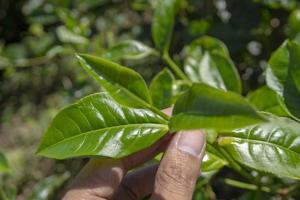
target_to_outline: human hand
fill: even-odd
[[[197,178],[200,172],[200,167],[205,148],[205,135],[201,130],[195,131],[185,131],[167,135],[147,149],[141,151],[122,159],[116,160],[111,159],[103,160],[92,159],[81,171],[62,200],[108,200],[112,199],[119,200],[136,200],[140,199],[152,193],[151,200],[188,200],[192,199],[193,192]],[[154,165],[131,172],[127,174],[128,171],[142,164],[151,159],[160,152],[165,152],[161,161],[158,165]],[[163,111],[167,114],[171,114],[171,109],[167,109]]]

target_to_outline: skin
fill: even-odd
[[[151,200],[188,200],[192,199],[193,191],[200,172],[200,167],[205,148],[205,134],[200,130],[194,130],[192,131],[185,131],[176,133],[168,134],[149,148],[119,160],[107,159],[109,160],[101,160],[93,159],[88,162],[73,182],[64,196],[62,200],[138,200],[151,194]],[[148,166],[144,168],[139,168],[129,173],[129,171],[152,159],[161,152],[165,152],[159,164]],[[166,114],[171,114],[172,110],[170,108],[163,110]]]

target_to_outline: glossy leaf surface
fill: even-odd
[[[297,44],[293,42],[292,42],[290,43],[289,44],[289,63],[288,74],[286,82],[284,86],[284,91],[283,95],[285,104],[291,114],[299,119],[300,119],[300,45]]]
[[[174,81],[175,79],[173,75],[168,69],[164,69],[159,73],[155,76],[151,83],[150,88],[150,92],[152,99],[153,105],[160,109],[166,108],[171,106],[172,105],[173,89],[172,91]]]
[[[127,40],[122,42],[121,42],[105,51],[105,53],[101,56],[103,57],[114,61],[118,61],[124,59],[132,60],[141,59],[146,57],[150,55],[155,55],[158,53],[153,49],[140,42],[133,40]]]
[[[275,174],[275,175],[280,176],[300,179],[300,124],[288,118],[281,117],[269,116],[269,121],[264,123],[240,129],[235,129],[229,136],[219,137],[219,143],[225,150],[229,152],[236,161],[255,169]]]
[[[85,97],[78,102],[64,109],[57,115],[44,135],[42,139],[38,150],[38,154],[44,156],[58,159],[62,159],[81,156],[102,156],[116,158],[122,157],[128,155],[145,148],[152,144],[165,134],[168,130],[167,121],[157,114],[147,109],[141,109],[129,108],[121,105],[116,102],[106,93],[98,93]]]
[[[254,109],[247,101],[237,94],[232,92],[227,92],[201,83],[197,83],[192,86],[189,91],[188,91],[179,98],[176,103],[173,111],[173,115],[171,119],[170,126],[172,130],[183,130],[204,128],[222,131],[229,130],[255,124],[263,121],[262,117],[258,115]]]
[[[138,107],[142,107],[146,104],[151,104],[151,98],[149,93],[148,88],[143,78],[139,74],[132,70],[110,61],[102,58],[89,55],[82,54],[77,56],[81,65],[87,72],[91,74],[96,81],[115,99],[125,105]]]
[[[219,169],[223,167],[228,164],[225,160],[212,153],[208,151],[207,151],[204,156],[202,162],[201,167],[201,171],[203,172],[214,171]]]
[[[241,92],[241,83],[239,75],[231,59],[230,59],[228,51],[225,45],[220,41],[211,37],[206,36],[196,40],[189,45],[185,49],[185,59],[184,68],[186,73],[193,82],[202,82],[221,89],[233,91],[239,93]]]
[[[269,88],[265,86],[262,87],[249,94],[247,98],[249,99],[249,100],[258,110],[263,111],[269,112],[280,116],[288,116],[288,115],[282,107],[280,103],[277,95],[274,91]]]
[[[288,43],[286,40],[272,55],[268,63],[268,67],[266,71],[266,80],[268,87],[269,87],[275,91],[278,95],[282,96],[283,94],[283,90],[286,78],[288,74],[289,55],[288,48]]]
[[[8,173],[10,170],[10,168],[7,160],[4,154],[0,152],[0,174],[3,173]]]
[[[163,53],[167,53],[169,49],[173,31],[173,27],[175,22],[175,16],[177,8],[178,0],[157,0],[152,23],[152,37],[156,47]]]

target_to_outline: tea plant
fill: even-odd
[[[277,193],[281,186],[267,187],[262,175],[284,177],[295,179],[300,179],[300,45],[292,41],[287,40],[274,52],[269,61],[266,71],[266,85],[243,98],[241,80],[227,49],[221,41],[208,36],[202,37],[187,45],[183,50],[183,69],[173,60],[169,53],[176,12],[180,1],[172,0],[160,0],[156,7],[152,24],[152,35],[155,45],[155,49],[133,40],[124,41],[110,49],[100,57],[84,54],[76,55],[81,65],[99,84],[103,91],[87,96],[60,111],[53,120],[43,137],[37,151],[38,155],[59,159],[96,156],[100,157],[121,158],[148,147],[169,132],[194,129],[205,129],[208,137],[206,153],[202,166],[202,172],[215,172],[226,166],[238,172],[251,183],[242,183],[235,180],[225,179],[226,184],[251,190],[261,190],[265,192]],[[155,76],[149,87],[141,76],[133,70],[115,63],[123,59],[140,59],[151,55],[161,57],[172,71],[166,68]],[[167,116],[159,110],[174,105],[172,116]]]

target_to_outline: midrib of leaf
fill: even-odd
[[[162,117],[166,120],[169,121],[170,119],[170,117],[162,112],[158,109],[156,107],[152,106],[142,99],[137,96],[134,93],[130,92],[127,88],[121,87],[123,86],[117,83],[116,84],[117,86],[122,88],[129,97],[130,95],[130,98],[135,99],[133,100],[139,102],[139,103],[152,111]]]
[[[187,112],[176,114],[176,116],[185,115],[195,115],[197,117],[240,117],[238,116],[243,115],[243,113],[239,114],[226,114],[218,113],[214,113],[208,114],[210,113],[204,113],[206,114],[199,112],[194,112],[188,111],[190,112]],[[258,116],[246,115],[245,116],[245,117],[250,118],[256,119],[257,117]]]
[[[130,124],[120,125],[108,127],[98,129],[85,132],[71,137],[69,137],[47,147],[42,149],[43,150],[38,150],[37,154],[41,154],[41,152],[46,151],[46,150],[58,145],[62,143],[64,143],[72,140],[78,137],[85,136],[89,134],[91,134],[98,131],[102,131],[105,132],[113,129],[124,128],[134,128],[138,126],[140,127],[143,126],[146,128],[159,128],[163,129],[168,130],[168,125],[164,124],[146,123],[136,123],[134,124]]]

